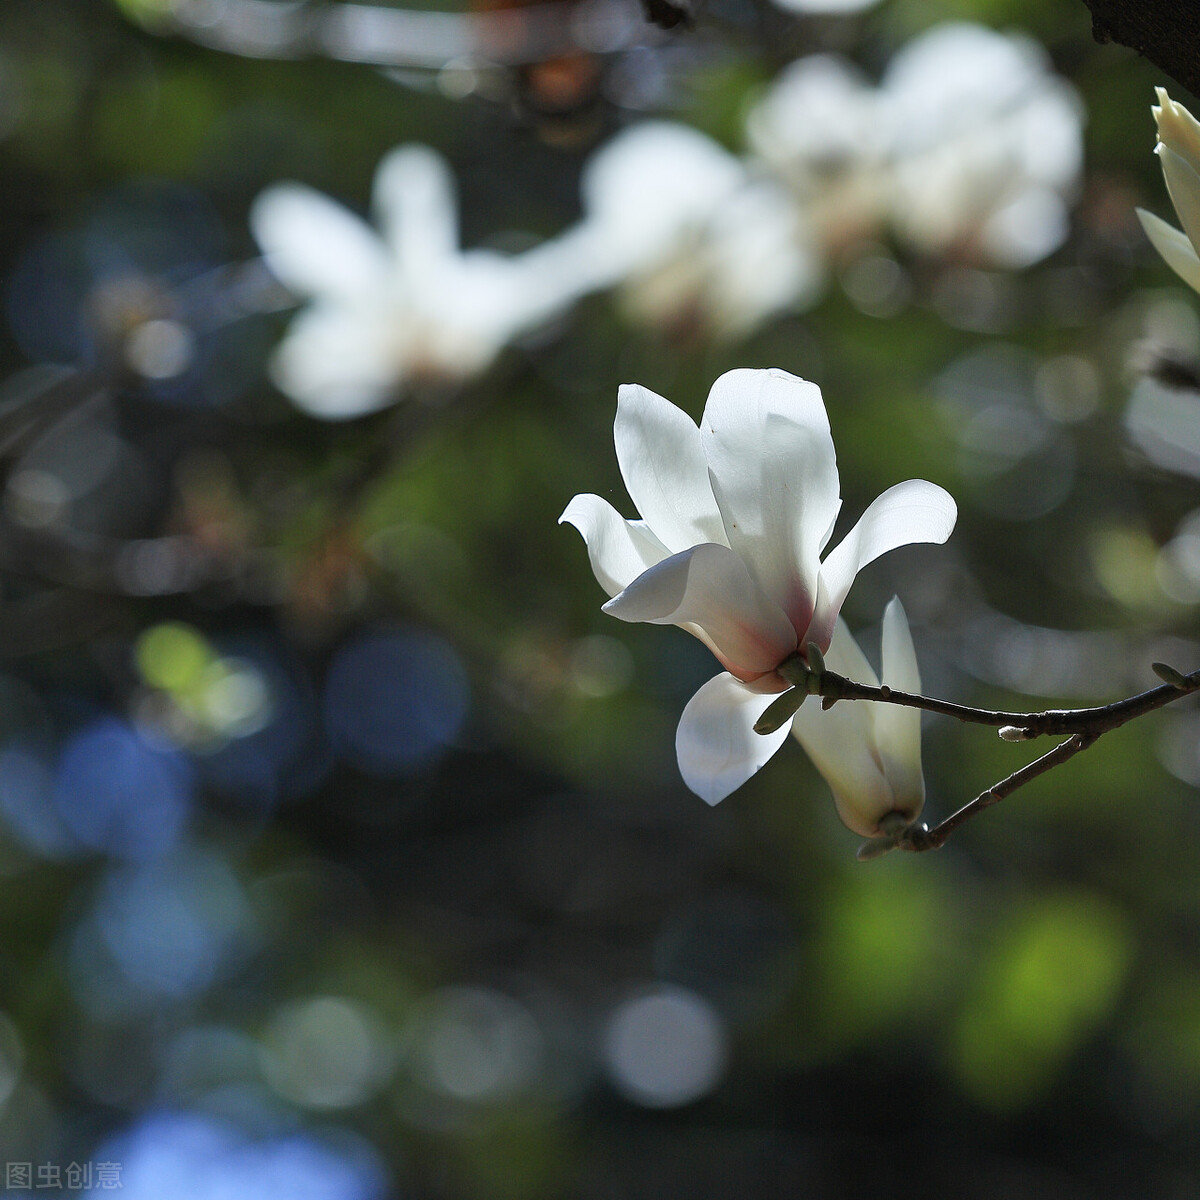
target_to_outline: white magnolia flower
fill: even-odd
[[[1081,105],[1072,87],[1052,72],[1045,52],[1031,39],[960,21],[937,26],[907,44],[892,59],[879,86],[873,88],[854,67],[831,56],[810,56],[788,66],[748,117],[747,134],[753,149],[787,180],[810,215],[822,243],[835,253],[849,242],[880,235],[887,227],[919,254],[941,255],[953,251],[1001,267],[1023,267],[1040,260],[1059,246],[1068,234],[1067,199],[1075,188],[1082,167]]]
[[[888,149],[876,90],[853,65],[833,55],[819,54],[797,59],[783,71],[747,117],[747,137],[752,148],[790,188],[828,254],[837,254],[842,248],[876,236],[888,218]]]
[[[898,812],[906,825],[916,820],[923,808],[925,793],[921,763],[920,710],[885,703],[841,702],[824,711],[818,697],[809,696],[794,717],[792,732],[831,787],[839,816],[849,828],[865,837],[878,835],[882,818]],[[839,617],[828,652],[823,656],[828,669],[855,681],[876,687],[881,681],[899,691],[919,693],[921,685],[916,656],[904,609],[896,597],[885,610],[882,626],[881,680],[877,677],[843,621]]]
[[[680,770],[687,785],[709,803],[717,803],[757,771],[784,742],[792,722],[765,736],[753,729],[774,695],[789,686],[776,669],[811,641],[828,650],[840,608],[859,569],[889,550],[913,542],[945,542],[957,518],[955,502],[944,489],[921,479],[898,484],[877,497],[839,545],[822,558],[841,505],[835,452],[819,387],[779,370],[734,370],[720,377],[711,389],[700,427],[667,400],[636,384],[620,388],[615,428],[616,452],[624,481],[642,519],[628,522],[598,495],[576,495],[560,517],[583,533],[596,578],[612,598],[603,610],[623,620],[678,625],[704,640],[726,670],[704,685],[686,706],[675,739]]]
[[[1000,33],[972,23],[954,22],[937,26],[908,44],[892,59],[880,85],[881,119],[885,120],[894,163],[893,226],[920,253],[939,253],[960,245],[979,260],[1015,269],[1036,263],[1059,247],[1070,231],[1066,198],[1073,192],[1082,168],[1082,105],[1072,86],[1054,73],[1045,50],[1034,39],[1014,33]]]
[[[510,339],[564,309],[580,292],[570,261],[550,245],[513,257],[483,250],[459,249],[453,180],[443,159],[425,146],[409,145],[395,150],[381,162],[374,181],[373,205],[381,234],[336,202],[301,184],[286,183],[270,187],[255,200],[250,216],[252,230],[273,273],[292,291],[313,301],[294,319],[271,364],[275,382],[297,405],[316,416],[334,419],[352,418],[386,406],[414,380],[457,383],[481,374]]]
[[[685,125],[661,121],[645,121],[628,127],[592,154],[582,173],[580,185],[585,215],[573,236],[591,241],[597,283],[607,287],[672,253],[673,246],[699,226],[745,182],[746,172],[740,160],[698,130]]]
[[[636,319],[667,328],[696,324],[717,336],[745,336],[766,319],[814,294],[817,274],[803,213],[775,180],[752,177],[744,162],[695,129],[667,122],[650,121],[631,126],[598,150],[586,166],[581,181],[585,215],[581,222],[559,240],[574,247],[577,272],[596,288],[618,286],[620,303]]]
[[[811,15],[851,15],[875,6],[880,0],[775,0],[776,6],[791,11]]]
[[[1151,108],[1157,122],[1158,140],[1155,150],[1159,157],[1171,199],[1183,227],[1182,231],[1140,208],[1137,212],[1145,231],[1158,252],[1170,267],[1193,289],[1200,291],[1200,256],[1196,253],[1200,242],[1200,124],[1184,106],[1172,100],[1164,89],[1158,88],[1156,92],[1160,105]]]

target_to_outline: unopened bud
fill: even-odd
[[[1032,740],[1034,736],[1029,730],[1021,727],[1009,725],[1001,727],[998,731],[998,734],[1001,739],[1011,742],[1016,742],[1028,740]]]
[[[807,696],[807,691],[798,687],[793,687],[776,698],[768,707],[754,725],[754,732],[761,735],[774,733],[793,717]]]

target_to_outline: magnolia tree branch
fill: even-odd
[[[894,842],[887,839],[874,839],[863,844],[858,853],[860,859],[869,859],[894,848],[916,852],[940,848],[954,830],[982,810],[1002,800],[1022,786],[1066,761],[1095,742],[1100,735],[1079,733],[1071,736],[1048,752],[991,787],[932,829],[921,823],[908,826],[895,837]]]
[[[1093,17],[1093,34],[1098,42],[1115,42],[1133,49],[1176,80],[1195,95],[1200,96],[1200,5],[1192,0],[1084,0]]]
[[[796,712],[807,695],[819,695],[826,710],[837,702],[864,700],[921,709],[953,717],[961,721],[998,727],[999,736],[1009,741],[1027,741],[1042,736],[1068,736],[1050,751],[998,782],[931,830],[923,822],[900,826],[864,843],[858,853],[860,860],[874,858],[896,848],[913,852],[940,848],[950,835],[969,819],[1093,744],[1100,736],[1200,689],[1200,669],[1186,675],[1163,663],[1153,663],[1153,671],[1166,682],[1160,686],[1103,706],[1024,712],[982,709],[880,686],[863,685],[826,669],[815,646],[808,646],[808,662],[797,654],[784,661],[778,672],[796,686],[773,701],[755,727],[757,733],[768,733],[779,727]]]

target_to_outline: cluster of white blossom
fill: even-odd
[[[276,185],[258,197],[250,218],[270,268],[307,306],[295,317],[273,360],[274,381],[300,408],[322,418],[347,419],[379,409],[421,382],[457,384],[483,373],[504,346],[563,312],[584,294],[612,288],[633,318],[660,326],[698,326],[712,336],[741,337],[774,315],[804,308],[818,297],[830,266],[861,241],[890,236],[912,253],[953,256],[1004,268],[1030,265],[1054,250],[1067,234],[1067,206],[1080,169],[1081,110],[1071,86],[1051,72],[1043,50],[1025,38],[959,22],[934,28],[898,52],[878,86],[867,83],[850,63],[823,54],[800,59],[782,73],[747,116],[748,153],[737,156],[690,126],[658,120],[631,125],[595,152],[581,175],[583,217],[560,235],[520,254],[460,249],[452,175],[443,160],[429,148],[411,145],[394,150],[379,166],[373,200],[378,232],[341,205],[298,183]]]
[[[382,161],[373,190],[378,233],[339,205],[298,184],[277,185],[258,198],[251,221],[270,267],[285,285],[312,302],[296,317],[274,360],[275,380],[296,403],[318,417],[345,418],[379,409],[417,380],[460,382],[482,372],[509,341],[560,313],[585,293],[614,288],[635,316],[654,323],[697,321],[711,334],[743,335],[773,314],[811,302],[841,251],[886,235],[910,251],[1019,269],[1050,254],[1067,236],[1067,206],[1081,166],[1079,103],[1033,41],[963,23],[934,28],[895,56],[877,87],[834,56],[808,56],[785,70],[747,116],[748,155],[738,157],[690,127],[664,122],[635,124],[598,150],[582,172],[582,218],[561,235],[519,255],[460,248],[451,173],[434,151],[402,146]],[[918,711],[883,703],[824,705],[798,688],[782,708],[774,698],[825,668],[874,687],[879,680],[838,614],[858,570],[892,549],[915,542],[945,542],[958,516],[953,497],[928,480],[910,480],[886,490],[827,554],[841,505],[835,451],[820,389],[781,370],[736,370],[714,383],[699,427],[673,404],[637,384],[621,387],[615,425],[617,461],[640,518],[628,521],[599,495],[576,495],[560,517],[583,534],[595,576],[610,598],[603,611],[624,621],[678,625],[704,642],[725,670],[699,689],[683,711],[675,742],[682,777],[699,796],[715,804],[751,777],[793,733],[827,779],[844,823],[867,838],[897,838],[916,821],[924,801]],[[1148,237],[1183,281],[1200,291],[1200,123],[1160,90],[1158,154],[1183,231],[1140,211]],[[919,692],[919,672],[904,610],[896,598],[882,617],[881,678],[896,690]]]
[[[638,385],[623,386],[619,394],[614,436],[620,472],[641,519],[625,520],[599,495],[577,495],[560,518],[582,532],[596,579],[611,597],[603,611],[626,621],[679,625],[705,643],[725,670],[699,689],[683,711],[675,740],[680,771],[689,788],[715,804],[754,775],[793,732],[831,785],[842,821],[864,837],[878,837],[916,821],[923,803],[919,711],[874,704],[839,704],[826,711],[816,696],[806,696],[794,716],[768,732],[755,731],[767,708],[790,684],[779,669],[796,656],[811,658],[814,644],[828,668],[863,683],[877,680],[838,613],[858,572],[881,555],[909,543],[946,541],[957,519],[956,502],[943,488],[924,480],[907,480],[877,497],[837,546],[825,554],[841,505],[836,455],[821,391],[816,385],[779,370],[734,370],[717,379],[710,392],[700,426],[664,398]],[[916,658],[902,606],[893,600],[883,621],[882,676],[891,687],[919,692]]]
[[[803,679],[789,666],[799,660],[808,672],[830,671],[873,687],[880,682],[838,614],[858,570],[890,550],[915,542],[945,542],[957,521],[956,503],[941,487],[920,479],[894,485],[872,503],[838,545],[826,555],[840,507],[836,457],[821,393],[815,385],[778,370],[736,370],[715,381],[699,429],[682,411],[641,386],[624,386],[619,393],[615,432],[618,465],[641,519],[625,520],[599,495],[576,495],[560,517],[582,533],[597,580],[611,597],[603,611],[622,620],[678,625],[704,642],[725,669],[701,688],[683,710],[675,741],[680,771],[690,788],[710,803],[718,802],[756,773],[792,732],[832,788],[840,819],[855,832],[893,844],[918,819],[924,799],[918,711],[885,703],[824,705],[798,688],[783,720],[764,719],[780,694]],[[1159,88],[1157,151],[1182,231],[1139,209],[1145,231],[1163,258],[1189,286],[1200,292],[1200,122]],[[779,106],[790,88],[831,106],[824,121],[792,127],[793,161],[802,161],[801,142],[834,137],[851,146],[870,129],[864,91],[828,59],[813,59],[791,70],[769,102]],[[904,610],[894,598],[882,619],[881,679],[896,691],[920,692],[919,670]],[[1032,165],[1004,185],[1001,156],[980,153],[980,179],[992,177],[994,208],[979,229],[1003,230],[1006,207],[1062,176],[1037,177]],[[872,198],[887,193],[847,174],[842,218],[868,220]],[[764,106],[757,116],[768,127],[780,114]],[[912,64],[901,60],[892,73],[904,81]],[[980,215],[979,207],[950,205],[945,210]]]

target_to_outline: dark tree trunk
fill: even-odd
[[[1101,42],[1115,42],[1133,49],[1153,63],[1196,96],[1200,96],[1200,0],[1084,0],[1092,14],[1094,37]]]

